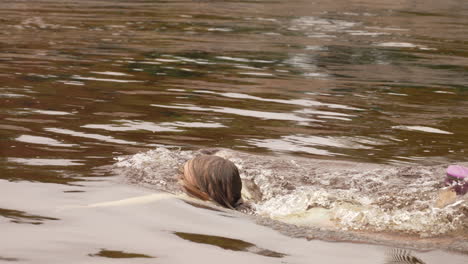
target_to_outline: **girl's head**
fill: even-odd
[[[183,174],[181,178],[182,185],[184,189],[188,194],[203,200],[212,200],[225,207],[235,208],[241,197],[242,182],[239,175],[238,168],[230,161],[217,156],[207,155],[202,155],[194,158],[185,163],[183,170]]]

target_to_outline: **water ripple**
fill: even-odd
[[[178,109],[194,111],[200,111],[221,113],[238,115],[242,116],[253,117],[261,119],[284,120],[288,121],[309,122],[321,122],[314,119],[307,118],[303,118],[296,115],[287,113],[265,112],[260,111],[248,110],[226,107],[213,107],[207,108],[186,104],[170,105],[172,106],[156,104],[151,104],[151,106],[165,108],[174,109]]]

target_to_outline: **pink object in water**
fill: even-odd
[[[460,195],[463,195],[468,192],[468,168],[466,167],[461,166],[457,165],[450,165],[447,169],[447,176],[445,182],[448,185],[453,186],[456,193]]]

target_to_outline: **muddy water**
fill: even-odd
[[[106,206],[89,205],[155,194],[155,189],[172,191],[173,181],[161,187],[151,177],[135,183],[109,169],[114,157],[142,152],[136,159],[151,157],[143,152],[159,147],[190,149],[218,147],[256,154],[262,166],[256,173],[251,156],[238,156],[237,164],[245,166],[245,177],[254,181],[264,194],[272,193],[268,203],[258,203],[267,223],[271,217],[278,219],[299,212],[301,223],[306,210],[332,209],[342,227],[375,232],[389,232],[386,217],[394,217],[403,225],[389,231],[436,236],[429,248],[464,248],[463,238],[450,232],[466,230],[466,199],[460,197],[458,205],[432,214],[428,210],[441,186],[437,178],[447,164],[467,162],[468,130],[467,44],[468,8],[466,1],[184,1],[49,0],[27,1],[14,0],[0,2],[0,223],[3,238],[0,243],[0,261],[28,261],[36,263],[59,261],[92,263],[121,258],[132,263],[148,263],[150,256],[155,262],[174,263],[205,259],[204,254],[209,254],[213,260],[303,263],[323,252],[320,260],[339,264],[342,260],[360,262],[380,261],[387,251],[377,246],[337,245],[291,238],[300,231],[291,226],[279,226],[282,236],[271,229],[274,223],[254,224],[260,220],[231,212],[218,213],[189,205],[172,196]],[[287,173],[290,167],[270,168],[268,155],[325,160],[333,165],[312,169],[325,174],[317,180],[314,173],[300,186],[298,177],[288,188],[279,177],[268,177],[267,170]],[[362,210],[358,205],[377,206],[364,217],[342,221],[333,202],[347,196],[354,206],[347,211]],[[402,194],[397,189],[409,183],[426,187],[411,186],[422,203],[403,199],[374,201],[372,190],[383,195]],[[452,258],[452,263],[466,262],[466,257],[434,251],[419,255],[424,261]],[[332,169],[341,162],[367,162],[366,174]],[[328,207],[319,204],[310,194],[317,191],[328,198]],[[349,176],[355,184],[369,186],[369,190],[352,188],[340,181]],[[422,210],[417,224],[405,222],[404,216]],[[410,173],[401,171],[415,165],[440,167],[421,167]],[[436,235],[430,231],[442,226],[449,229]],[[400,242],[409,238],[398,233],[394,240]],[[431,217],[422,230],[418,229],[426,216]],[[367,202],[349,195],[362,195],[373,202]],[[377,174],[393,184],[389,186],[376,178]],[[360,178],[371,175],[370,183]],[[413,238],[406,246],[417,245]]]

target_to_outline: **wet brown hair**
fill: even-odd
[[[183,174],[180,177],[183,189],[190,195],[205,200],[210,200],[214,201],[222,206],[232,209],[236,207],[241,197],[242,182],[240,178],[238,168],[230,161],[220,157],[211,155],[202,155],[194,158],[185,163],[183,170]]]

